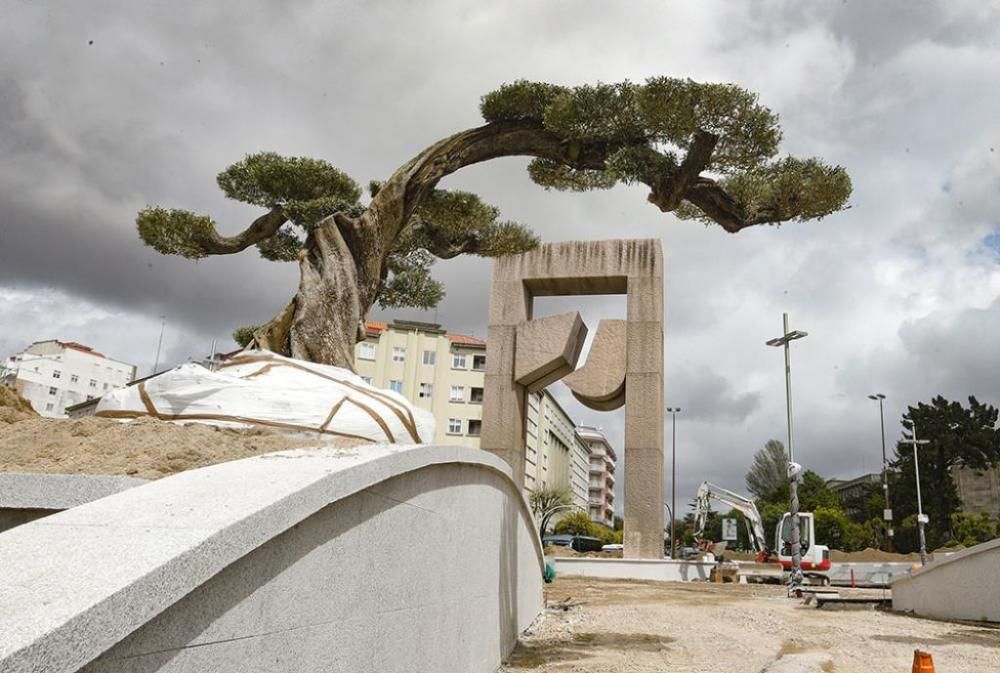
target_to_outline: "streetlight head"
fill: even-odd
[[[779,338],[774,338],[767,341],[765,345],[775,347],[784,345],[785,341],[783,337],[777,337]]]
[[[785,335],[785,338],[790,341],[790,340],[794,340],[802,338],[808,336],[808,333],[800,330],[795,330]]]
[[[868,398],[874,400],[882,400],[886,399],[886,395],[879,393],[874,394],[868,395]]]

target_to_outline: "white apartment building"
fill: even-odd
[[[529,393],[527,397],[525,488],[530,491],[540,488],[569,488],[573,496],[573,504],[586,511],[588,503],[589,446],[576,435],[574,422],[546,389],[536,393]]]
[[[16,389],[33,407],[40,415],[48,417],[65,417],[65,408],[101,396],[110,390],[123,387],[135,378],[136,366],[115,360],[79,343],[48,340],[34,343],[24,350],[8,358],[0,368],[0,382]]]
[[[614,505],[614,494],[616,454],[601,429],[581,425],[576,430],[578,436],[588,445],[590,458],[589,464],[588,499],[588,510],[592,521],[613,527],[615,514]]]
[[[367,382],[378,387],[397,391],[417,406],[431,411],[437,421],[434,442],[480,448],[486,343],[478,338],[451,333],[432,323],[398,320],[390,323],[367,321],[367,338],[355,347],[355,371]],[[575,433],[574,422],[546,390],[528,395],[525,478],[525,487],[529,490],[544,486],[569,487],[574,495],[574,502],[582,508],[587,508],[588,447]]]

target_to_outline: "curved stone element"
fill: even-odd
[[[578,312],[565,313],[520,323],[516,331],[516,348],[514,377],[517,383],[526,387],[528,391],[535,392],[562,378],[574,370],[585,342],[587,330]]]
[[[541,609],[542,555],[528,506],[502,461],[477,449],[434,446],[367,446],[356,449],[327,448],[287,451],[206,467],[143,485],[0,533],[0,669],[7,673],[34,671],[244,673],[252,671],[494,671]]]
[[[568,375],[563,380],[580,402],[591,409],[603,411],[618,409],[625,404],[626,342],[626,330],[627,322],[623,320],[602,319],[599,324],[584,366]]]
[[[997,577],[1000,566],[1000,538],[965,549],[930,563],[917,571],[912,576],[896,579],[891,583],[893,609],[905,611],[924,617],[993,622],[1000,622],[1000,582]]]

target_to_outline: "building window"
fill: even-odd
[[[93,400],[95,398],[91,395],[87,395],[86,398],[87,401]]]
[[[465,398],[463,386],[451,386],[449,398],[449,401],[454,402],[464,402]]]
[[[471,387],[470,390],[470,402],[476,404],[481,404],[483,401],[483,387]]]
[[[466,369],[466,355],[463,353],[453,353],[452,368],[457,369]]]
[[[423,353],[423,364],[432,366],[436,364],[436,352],[432,350],[424,350]]]
[[[375,360],[375,344],[368,342],[362,342],[360,345],[358,358],[365,360]]]
[[[448,434],[462,434],[462,420],[455,418],[449,418],[448,423]]]
[[[481,433],[482,420],[470,419],[468,423],[468,436],[479,437]]]
[[[403,385],[402,381],[396,380],[390,380],[389,385],[390,390],[402,394],[403,390]]]
[[[78,375],[73,374],[72,376],[71,374],[70,381],[72,383],[77,383],[79,379]]]
[[[372,381],[371,377],[363,376],[361,378],[364,383],[368,385],[372,385]]]
[[[97,383],[98,382],[94,379],[90,379],[89,382],[89,387],[92,388],[96,389]]]
[[[52,378],[57,379],[61,378],[61,371],[59,370],[54,370],[52,376]]]
[[[109,386],[108,382],[103,384],[103,389],[104,391],[108,390]]]
[[[405,354],[406,352],[405,347],[393,347],[392,352],[392,362],[405,362]]]
[[[431,383],[420,383],[419,397],[424,398],[428,398],[432,397],[433,387]]]
[[[46,406],[46,411],[52,411],[54,408],[54,404],[52,403],[47,403]]]
[[[52,396],[56,395],[58,391],[56,387],[49,387],[48,393],[51,397]]]
[[[473,360],[472,368],[476,371],[484,371],[486,362],[486,355],[474,355]]]

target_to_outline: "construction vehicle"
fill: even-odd
[[[698,489],[695,506],[695,538],[701,542],[712,499],[716,500],[743,514],[749,538],[759,563],[779,562],[785,571],[790,571],[792,566],[792,551],[790,543],[792,519],[790,513],[785,512],[776,527],[773,547],[768,547],[762,519],[754,502],[748,498],[706,481]],[[825,573],[831,567],[829,547],[815,543],[815,526],[813,513],[799,512],[800,530],[801,567],[805,577],[828,585],[829,579]]]

